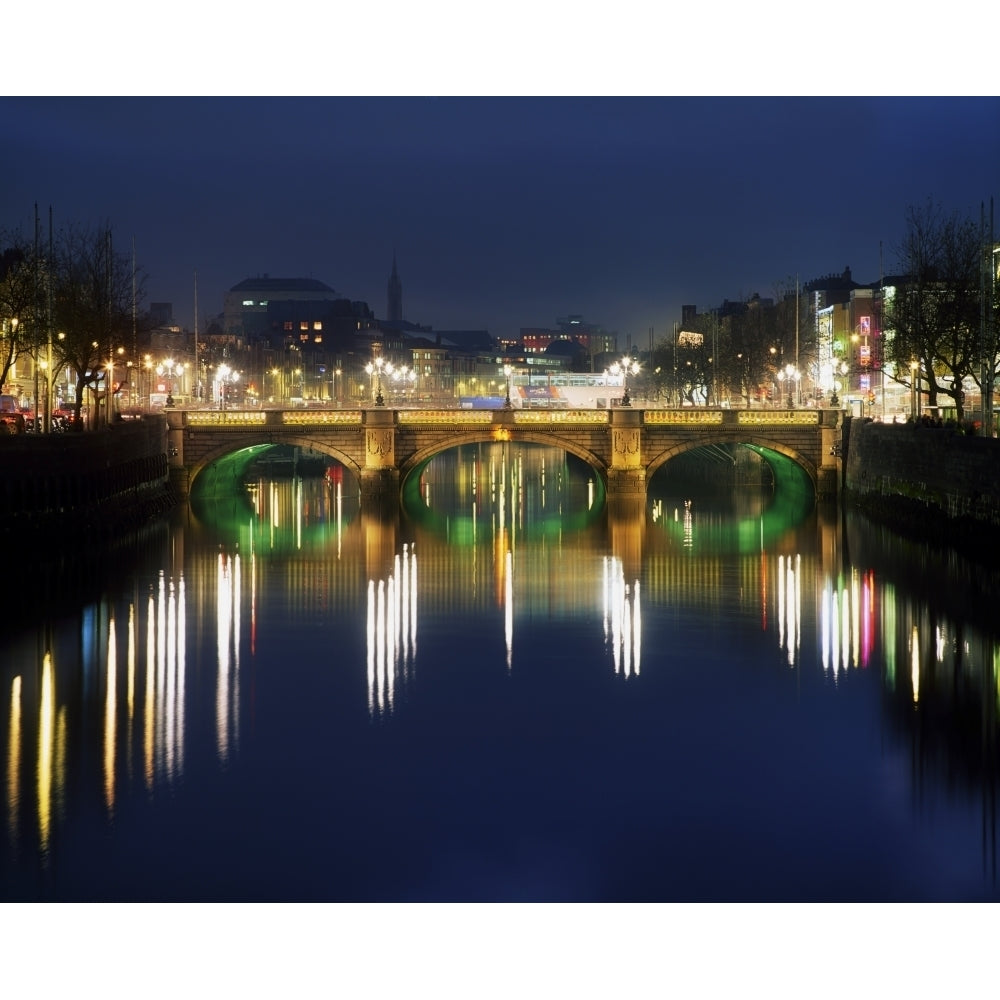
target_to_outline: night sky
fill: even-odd
[[[885,267],[891,273],[908,206],[928,201],[975,214],[1000,190],[1000,99],[736,98],[18,98],[0,99],[7,153],[0,195],[0,227],[31,233],[36,202],[46,231],[50,205],[55,225],[111,223],[118,249],[131,251],[146,274],[145,301],[172,301],[176,322],[191,328],[197,272],[199,324],[221,311],[226,290],[251,276],[314,277],[385,316],[387,278],[396,252],[407,319],[439,329],[486,329],[499,336],[575,313],[645,344],[651,326],[659,338],[679,318],[682,303],[706,308],[753,294],[772,295],[778,285],[850,269],[858,282],[878,280],[881,242]]]

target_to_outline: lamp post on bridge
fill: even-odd
[[[793,382],[797,384],[800,374],[793,364],[787,364],[784,370],[784,374],[786,385],[786,400],[787,408],[792,409],[795,405],[792,386]]]
[[[621,399],[620,405],[624,407],[632,406],[628,388],[628,376],[639,373],[640,367],[639,362],[629,356],[624,356],[621,361],[613,364],[610,369],[611,373],[616,376],[620,374],[623,376],[623,395]]]
[[[370,376],[374,375],[376,386],[374,405],[380,407],[385,406],[385,401],[382,388],[382,377],[383,371],[390,377],[394,369],[392,365],[386,362],[382,357],[378,357],[373,362],[369,362],[365,369]]]
[[[510,364],[505,364],[503,367],[506,383],[506,394],[504,406],[505,409],[511,409],[513,406],[510,391],[513,368]]]

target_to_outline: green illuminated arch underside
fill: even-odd
[[[772,501],[761,516],[743,518],[722,529],[714,526],[711,533],[698,538],[696,545],[700,550],[733,551],[744,553],[756,552],[773,544],[786,535],[790,528],[801,522],[815,507],[815,492],[813,484],[806,470],[792,459],[776,451],[752,444],[744,444],[764,460],[771,469],[774,477],[774,492]],[[683,539],[685,529],[682,521],[665,518],[660,521],[661,529],[680,543]]]

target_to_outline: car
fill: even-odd
[[[25,417],[15,397],[4,393],[0,398],[0,433],[11,434],[19,434],[26,432],[26,424]]]

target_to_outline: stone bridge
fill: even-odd
[[[406,477],[437,453],[462,444],[504,441],[542,444],[557,447],[584,460],[603,478],[609,500],[645,500],[647,481],[658,468],[682,452],[705,445],[740,444],[754,448],[775,468],[777,482],[799,489],[810,489],[817,499],[835,499],[839,493],[840,471],[839,446],[841,411],[828,409],[731,409],[699,408],[660,409],[622,408],[586,410],[425,410],[375,407],[351,410],[300,409],[282,410],[168,410],[168,442],[172,483],[185,496],[198,476],[216,460],[244,448],[277,444],[295,445],[328,455],[358,476],[363,500],[398,496]]]

